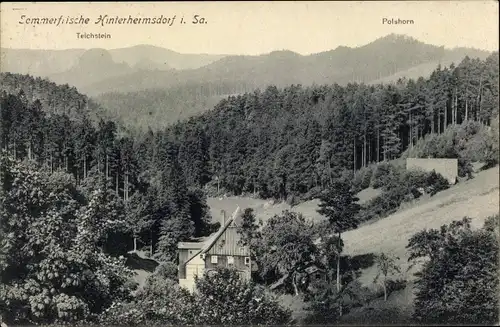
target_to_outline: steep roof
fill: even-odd
[[[188,259],[185,263],[186,264],[195,257],[200,254],[205,253],[210,250],[221,236],[226,230],[235,220],[238,216],[240,209],[238,206],[231,218],[227,220],[223,226],[214,234],[207,239],[203,244],[200,250]],[[200,247],[196,248],[199,249]]]

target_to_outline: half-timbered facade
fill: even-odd
[[[251,269],[250,250],[248,246],[242,246],[240,243],[240,237],[237,231],[240,215],[239,208],[237,208],[232,217],[226,220],[224,213],[220,229],[203,242],[180,242],[178,246],[179,252],[179,284],[184,287],[192,291],[195,286],[195,275],[201,277],[205,272],[209,273],[219,267],[224,267],[236,269],[240,278],[247,280],[251,279]]]

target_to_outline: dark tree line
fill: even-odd
[[[175,260],[177,242],[206,234],[211,232],[210,216],[203,192],[195,187],[193,183],[188,184],[179,159],[178,146],[169,140],[166,134],[148,134],[141,138],[136,138],[126,135],[114,122],[102,120],[95,122],[82,112],[78,120],[65,114],[54,114],[42,109],[40,100],[29,101],[22,89],[17,95],[2,93],[0,99],[1,116],[0,135],[0,147],[3,152],[17,160],[31,160],[51,173],[62,171],[71,174],[77,185],[86,188],[99,185],[111,196],[109,202],[119,201],[125,207],[124,211],[128,222],[128,230],[114,235],[124,243],[136,249],[141,245],[149,244],[151,253],[155,253],[162,259]],[[109,249],[110,253],[117,250]]]
[[[145,184],[154,185],[166,179],[165,173],[181,180],[174,187],[197,188],[210,187],[212,192],[251,193],[264,197],[287,199],[294,196],[311,197],[325,189],[345,170],[355,171],[372,163],[395,159],[405,150],[414,146],[417,140],[431,133],[441,134],[447,126],[474,120],[486,125],[498,114],[498,56],[496,52],[483,61],[466,57],[458,66],[438,67],[428,79],[401,80],[394,84],[382,85],[349,84],[344,87],[337,85],[303,87],[295,84],[280,90],[274,86],[221,100],[214,109],[204,114],[178,123],[161,131],[124,133],[112,121],[99,121],[96,127],[86,115],[74,121],[63,115],[42,115],[41,110],[42,104],[26,98],[24,90],[17,97],[6,95],[2,96],[2,106],[11,109],[2,111],[2,147],[17,157],[33,157],[54,169],[62,167],[81,181],[92,169],[112,180],[114,189],[126,201]]]
[[[440,134],[449,126],[473,120],[488,126],[491,119],[498,115],[498,55],[494,54],[484,60],[465,58],[458,66],[438,67],[428,79],[402,80],[395,84],[385,85],[348,84],[345,88],[338,85],[305,87],[294,85],[281,89],[271,86],[264,90],[224,99],[212,111],[200,116],[177,124],[167,130],[180,145],[179,158],[185,168],[187,180],[202,187],[208,182],[211,187],[235,193],[256,193],[263,197],[286,198],[293,196],[311,194],[326,188],[344,169],[355,171],[369,164],[397,158],[407,149],[413,147],[418,140],[431,133]]]

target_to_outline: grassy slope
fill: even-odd
[[[386,303],[381,299],[376,299],[366,307],[355,309],[342,319],[342,323],[353,323],[374,320],[372,308],[379,310],[394,308],[399,308],[402,313],[400,317],[411,317],[413,298],[413,274],[418,268],[417,266],[407,271],[408,264],[407,260],[408,256],[405,247],[409,238],[415,233],[425,228],[438,228],[442,225],[466,216],[471,217],[473,228],[482,227],[486,217],[499,213],[499,170],[498,166],[491,169],[478,173],[474,179],[463,182],[430,198],[425,199],[386,218],[345,233],[346,254],[355,255],[386,252],[397,255],[400,259],[399,263],[402,269],[402,277],[406,278],[409,282],[405,289],[397,291],[390,295]],[[364,270],[360,280],[366,285],[371,285],[377,271],[373,266]]]
[[[458,184],[434,196],[415,203],[412,207],[401,210],[386,218],[345,233],[344,238],[346,246],[345,252],[350,255],[356,255],[381,252],[392,253],[400,257],[403,268],[407,267],[407,255],[405,247],[409,238],[415,233],[426,228],[438,228],[442,225],[466,216],[472,217],[472,226],[477,227],[482,226],[486,217],[499,213],[499,170],[498,166],[479,173],[472,179]],[[374,269],[370,269],[363,274],[363,281],[368,282],[373,278],[375,273]],[[408,274],[411,280],[412,274]]]
[[[356,255],[372,253],[389,252],[394,254],[406,261],[406,252],[405,248],[408,238],[417,232],[425,228],[438,228],[442,225],[466,216],[473,218],[472,223],[474,227],[481,227],[486,217],[498,213],[499,209],[499,166],[477,173],[473,179],[461,182],[447,190],[443,191],[432,197],[422,199],[388,217],[372,223],[364,224],[357,229],[345,233],[344,238],[346,245],[345,252],[350,255]],[[250,207],[254,209],[257,216],[264,221],[275,214],[279,214],[284,210],[290,210],[302,213],[308,218],[317,221],[323,218],[316,212],[318,200],[309,201],[293,207],[285,203],[274,204],[270,201],[243,197],[225,197],[223,198],[209,198],[208,201],[213,219],[217,220],[221,216],[220,211],[225,210],[229,216],[239,205],[241,209]],[[362,202],[378,194],[377,190],[363,190],[358,195]]]
[[[374,318],[369,308],[376,308],[380,309],[397,307],[408,316],[411,314],[413,298],[412,285],[413,273],[417,267],[405,272],[408,266],[406,249],[407,241],[413,234],[426,228],[438,228],[442,225],[466,216],[471,217],[473,227],[481,227],[488,216],[499,213],[499,166],[477,173],[475,178],[460,183],[432,197],[422,199],[386,218],[370,223],[364,224],[357,229],[344,233],[345,253],[352,256],[368,254],[390,253],[399,256],[403,277],[409,280],[408,288],[392,293],[385,303],[382,298],[374,300],[368,307],[355,309],[343,318],[344,323],[366,322]],[[211,207],[213,219],[219,218],[221,209],[231,212],[239,205],[241,208],[252,207],[259,218],[265,219],[286,209],[301,212],[307,217],[317,220],[322,218],[316,213],[317,200],[307,202],[292,208],[288,205],[282,203],[274,205],[266,201],[248,198],[230,197],[221,199],[210,198],[208,202]],[[305,314],[303,304],[300,300],[283,297],[282,302],[294,311],[294,317],[301,319]],[[373,266],[364,270],[360,278],[361,282],[368,286],[373,286],[373,280],[377,272]],[[366,190],[357,194],[362,202],[377,194],[376,190]]]

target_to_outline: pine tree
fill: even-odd
[[[340,282],[340,251],[342,239],[342,233],[357,227],[358,223],[356,217],[356,215],[360,208],[356,202],[358,201],[351,189],[350,183],[344,180],[337,179],[329,188],[327,192],[320,197],[320,201],[318,212],[319,213],[327,218],[330,224],[331,230],[338,235],[339,249],[337,259],[337,279],[336,283],[337,287],[337,292],[340,292],[341,287]]]

